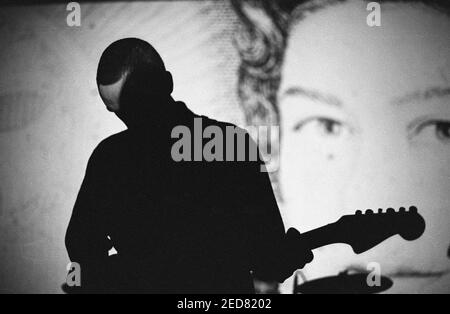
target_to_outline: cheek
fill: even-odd
[[[417,197],[417,201],[421,206],[421,210],[427,222],[427,233],[430,237],[430,241],[437,245],[437,239],[442,239],[448,242],[445,243],[448,247],[450,240],[450,204],[450,147],[437,147],[416,147],[411,152],[412,157],[410,161],[411,164],[410,169],[411,183],[410,190],[411,196]],[[442,242],[438,245],[445,245]]]
[[[355,135],[337,143],[323,140],[312,140],[284,129],[281,146],[280,171],[280,182],[284,203],[282,207],[288,227],[293,226],[302,231],[310,230],[339,219],[342,215],[352,213],[357,209],[371,208],[377,206],[385,208],[391,206],[396,207],[414,205],[418,206],[427,223],[427,230],[422,238],[412,243],[407,243],[397,238],[390,246],[381,246],[373,251],[374,257],[381,258],[399,251],[399,260],[410,260],[414,250],[419,249],[426,253],[414,258],[414,264],[432,267],[435,259],[442,261],[443,253],[447,254],[449,243],[450,227],[449,222],[450,214],[450,147],[434,143],[430,145],[416,146],[409,144],[399,130],[392,130],[385,135],[375,131],[371,136],[367,130],[364,137]],[[401,246],[405,246],[405,250],[397,251]]]
[[[120,110],[120,106],[118,102],[113,102],[110,106],[111,111],[116,112],[118,112]]]
[[[287,131],[283,133],[280,164],[280,181],[285,205],[284,209],[290,223],[304,230],[313,228],[336,220],[344,214],[342,203],[343,190],[351,178],[351,166],[356,154],[354,148],[356,144],[354,139],[336,140],[324,140],[320,142],[300,136],[294,132]]]

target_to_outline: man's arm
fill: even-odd
[[[259,279],[267,281],[274,281],[283,282],[297,270],[302,268],[308,263],[312,261],[313,256],[311,251],[300,246],[300,234],[291,230],[286,234],[285,229],[268,173],[261,171],[261,166],[265,163],[261,160],[252,164],[252,174],[247,178],[249,211],[252,214],[249,216],[250,242],[250,256],[252,261],[254,276]]]
[[[104,185],[104,174],[102,170],[102,160],[97,148],[92,155],[88,163],[86,173],[77,198],[66,234],[65,241],[70,261],[79,263],[81,267],[83,288],[93,288],[98,286],[98,281],[102,281],[102,270],[105,266],[105,261],[108,256],[108,252],[110,245],[105,230],[102,215],[98,206],[99,202],[98,198],[105,194],[100,192]]]

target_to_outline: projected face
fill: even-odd
[[[305,231],[333,222],[343,215],[359,210],[416,205],[426,220],[427,230],[419,240],[407,242],[398,236],[391,238],[375,248],[361,255],[356,255],[346,245],[333,245],[315,251],[315,261],[304,269],[308,279],[337,274],[345,269],[366,271],[369,262],[379,262],[383,275],[390,276],[394,281],[393,291],[423,292],[428,291],[449,291],[449,279],[450,261],[448,257],[450,238],[450,40],[450,18],[437,12],[419,6],[383,4],[382,27],[369,27],[366,23],[367,11],[363,2],[350,2],[318,11],[293,27],[288,41],[279,96],[283,135],[282,144],[280,181],[284,199],[287,223]]]
[[[119,99],[120,99],[120,95],[124,81],[125,77],[122,77],[120,80],[115,83],[108,85],[98,85],[99,92],[102,99],[105,104],[108,111],[114,112],[118,112],[120,108]]]

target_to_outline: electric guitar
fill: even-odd
[[[397,234],[407,241],[412,241],[418,239],[424,233],[426,224],[424,218],[418,213],[418,209],[414,206],[410,206],[408,210],[401,206],[397,212],[393,208],[389,208],[385,211],[379,209],[377,213],[370,209],[366,210],[365,213],[359,210],[353,215],[348,215],[341,217],[338,221],[310,231],[300,234],[300,240],[302,246],[311,250],[331,244],[342,243],[350,245],[356,254],[360,254],[374,247],[389,238]],[[290,229],[289,232],[296,229]]]

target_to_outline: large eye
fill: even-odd
[[[345,129],[345,125],[341,122],[331,118],[323,117],[310,117],[299,122],[294,125],[294,131],[299,132],[312,132],[317,133],[317,135],[329,137],[338,137],[344,134]]]
[[[432,119],[424,121],[419,123],[414,127],[412,129],[412,135],[417,141],[417,139],[429,142],[438,140],[440,142],[446,144],[450,144],[450,121],[442,120],[437,120]]]

